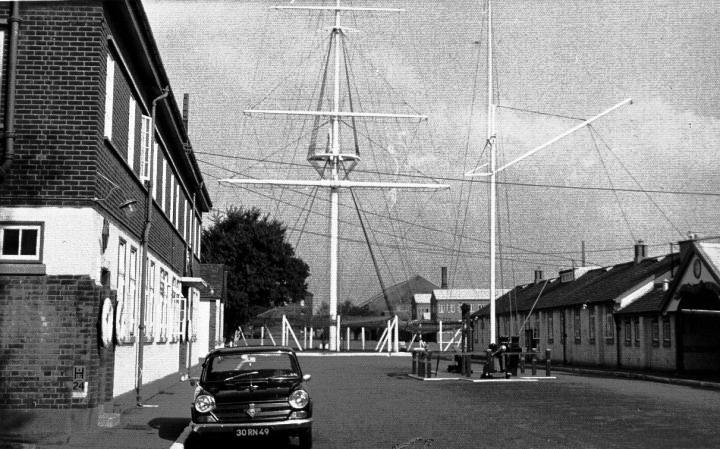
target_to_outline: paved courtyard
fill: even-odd
[[[717,425],[720,420],[720,391],[709,390],[633,380],[578,376],[559,373],[556,380],[505,383],[425,382],[406,377],[412,363],[409,357],[322,357],[300,356],[304,371],[314,376],[309,384],[315,405],[314,448],[471,448],[486,447],[509,448],[637,448],[720,447]],[[202,443],[190,440],[186,447],[203,447]],[[237,442],[229,441],[219,446],[237,447]],[[442,371],[449,362],[441,362]]]

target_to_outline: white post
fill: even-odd
[[[362,351],[365,351],[365,327],[362,327],[361,330],[362,349]]]
[[[338,352],[339,352],[341,348],[340,345],[341,338],[340,327],[341,319],[340,315],[337,315],[336,320],[336,330],[335,334],[336,342],[335,347]]]
[[[265,327],[266,326],[262,325],[261,330],[261,346],[264,346],[264,339]]]
[[[286,341],[286,345],[289,346],[289,337],[292,336],[295,343],[299,350],[302,351],[302,347],[299,342],[288,320],[283,315],[283,322],[285,326],[284,325],[286,334],[287,332]]]
[[[392,336],[393,336],[391,324],[391,320],[387,320],[387,350],[389,354],[392,350]]]
[[[241,327],[239,328],[240,330],[241,336],[246,346],[249,346],[244,334]]]
[[[442,352],[443,340],[443,328],[442,321],[439,321],[438,341],[439,348]]]
[[[409,344],[407,348],[408,353],[411,349],[417,335],[418,334],[413,334],[413,335]]]
[[[287,346],[286,337],[286,319],[285,315],[282,316],[281,329],[281,345],[283,346]]]
[[[312,350],[313,347],[313,343],[314,329],[311,325],[310,329],[309,340],[309,346]]]
[[[350,329],[349,325],[346,329],[346,350],[349,351],[350,351]]]
[[[277,345],[274,339],[272,334],[271,333],[269,328],[266,328],[267,330],[268,335],[273,345],[273,346],[277,346]]]
[[[305,349],[309,348],[308,347],[307,343],[308,337],[307,332],[307,328],[305,325],[303,328],[303,344]]]
[[[384,347],[384,343],[387,337],[387,327],[383,332],[381,336],[376,345],[375,350],[376,351],[382,352]]]
[[[394,318],[394,352],[399,352],[399,326],[397,314]]]

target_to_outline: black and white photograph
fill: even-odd
[[[0,0],[0,449],[194,449],[215,448],[386,449],[564,448],[720,448],[720,122],[720,2],[694,0]]]

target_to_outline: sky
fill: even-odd
[[[720,191],[717,187],[720,128],[719,52],[720,4],[708,1],[580,0],[498,0],[493,2],[494,96],[497,108],[498,160],[501,165],[629,97],[633,102],[498,174],[499,265],[498,288],[531,282],[536,268],[550,276],[581,261],[580,247],[585,241],[586,263],[604,266],[631,260],[635,241],[643,239],[651,256],[666,254],[691,232],[701,237],[719,236]],[[439,285],[441,266],[448,266],[450,288],[488,288],[488,185],[485,179],[463,176],[486,162],[486,9],[484,1],[352,0],[344,5],[404,7],[403,13],[352,13],[342,19],[349,28],[346,44],[353,108],[364,111],[426,114],[427,121],[364,121],[358,125],[361,161],[350,175],[351,179],[450,184],[449,191],[357,191],[357,199],[379,268],[375,270],[351,195],[343,193],[340,200],[340,300],[359,303],[380,292],[378,274],[387,287],[417,274]],[[309,188],[239,187],[216,182],[229,177],[317,179],[319,175],[306,161],[313,120],[243,114],[247,108],[317,109],[332,17],[328,13],[269,10],[270,5],[334,4],[334,0],[239,1],[143,0],[176,99],[190,93],[189,134],[215,208],[257,207],[288,226],[288,239],[311,268],[310,288],[318,303],[329,299],[329,194]],[[354,152],[351,131],[341,133],[345,151]],[[327,126],[319,125],[318,148],[327,140]]]

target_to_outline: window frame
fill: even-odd
[[[574,336],[574,340],[576,344],[581,344],[582,342],[581,316],[581,307],[576,307],[572,310],[574,310],[573,324]]]
[[[658,317],[653,317],[651,321],[651,339],[653,347],[659,347],[660,343],[660,325]]]
[[[113,122],[114,96],[114,88],[115,84],[114,80],[115,70],[115,61],[111,54],[108,52],[106,59],[105,95],[104,135],[108,140],[112,140]]]
[[[135,152],[135,148],[136,114],[137,104],[132,94],[129,98],[128,113],[128,133],[127,156],[127,162],[132,172],[134,172],[135,168],[134,164]]]
[[[44,231],[45,222],[14,222],[8,221],[6,222],[0,222],[0,263],[35,264],[43,263]],[[3,254],[4,249],[5,235],[6,230],[19,230],[18,243],[18,254]],[[23,235],[25,230],[32,230],[37,231],[35,247],[35,254],[31,255],[22,255],[22,249]]]
[[[635,346],[640,346],[641,341],[640,326],[640,318],[641,317],[637,316],[633,318],[633,324],[634,340]]]
[[[594,306],[588,306],[588,323],[589,339],[589,343],[594,344],[596,341],[596,312]]]
[[[663,317],[662,329],[663,347],[671,347],[672,343],[672,328],[669,315]]]
[[[553,311],[551,310],[546,312],[547,337],[547,341],[550,345],[554,343],[554,322]]]
[[[151,147],[151,135],[150,131],[151,125],[151,117],[141,114],[140,151],[141,156],[140,159],[140,163],[139,176],[142,181],[150,180],[152,166],[153,150]]]
[[[624,345],[627,346],[631,346],[632,344],[632,326],[631,319],[629,318],[624,318],[623,320],[624,338]]]

